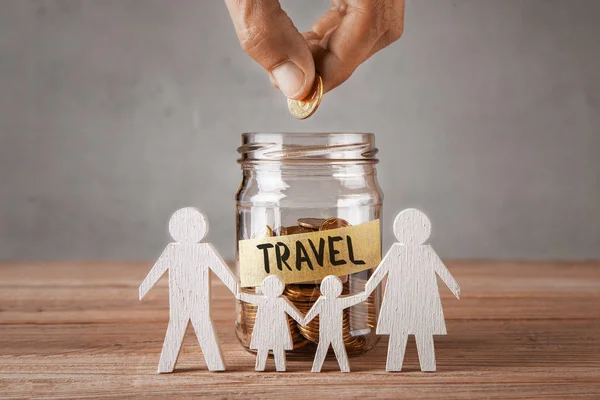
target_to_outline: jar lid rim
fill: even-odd
[[[325,162],[349,162],[366,161],[377,162],[376,155],[378,150],[375,146],[375,135],[370,133],[335,132],[319,133],[271,133],[249,132],[242,134],[242,145],[237,149],[241,156],[238,162],[269,161],[302,161]]]
[[[343,131],[321,132],[295,131],[280,132],[274,131],[275,132],[252,131],[242,132],[242,135],[268,135],[305,136],[319,136],[342,135],[375,135],[371,132],[363,132]]]

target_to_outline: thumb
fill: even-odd
[[[315,69],[313,57],[307,42],[294,25],[290,18],[281,8],[278,0],[225,0],[238,36],[242,48],[270,74],[271,78],[287,98],[302,99],[310,93],[315,77]]]

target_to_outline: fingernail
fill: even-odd
[[[269,74],[270,83],[271,83],[274,88],[279,89],[279,88],[276,81],[275,80],[272,74]]]
[[[290,61],[286,61],[272,69],[271,73],[278,86],[285,96],[289,98],[296,98],[302,91],[305,84],[306,78],[303,72],[300,68]]]

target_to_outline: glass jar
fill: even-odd
[[[374,135],[369,133],[244,133],[242,137],[242,146],[238,148],[243,177],[236,195],[237,260],[238,276],[244,275],[244,268],[254,268],[253,261],[240,260],[240,245],[244,241],[275,237],[287,240],[293,235],[319,235],[323,233],[322,223],[326,220],[342,233],[349,229],[358,229],[376,223],[376,230],[368,234],[370,242],[366,244],[377,255],[359,271],[346,274],[335,273],[343,282],[343,294],[355,294],[364,290],[364,285],[381,259],[381,227],[378,222],[382,212],[383,195],[376,178],[377,150]],[[343,336],[349,356],[365,353],[377,343],[375,328],[381,300],[381,293],[379,287],[366,301],[346,309],[343,316]],[[313,357],[318,341],[318,317],[305,327],[288,317],[294,348],[287,354]],[[287,279],[284,294],[304,315],[320,295],[319,280],[289,283]],[[257,306],[237,301],[236,334],[242,345],[249,350]],[[260,284],[245,285],[242,277],[243,291],[260,293]],[[322,269],[315,265],[314,270],[311,265],[311,273]],[[346,241],[340,241],[336,246],[346,246]],[[350,244],[350,255],[357,246]],[[278,271],[273,264],[270,273]],[[279,269],[286,271],[287,264]],[[359,257],[354,253],[354,262]]]

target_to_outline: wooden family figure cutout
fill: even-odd
[[[168,373],[173,371],[178,357],[186,330],[190,321],[200,344],[208,369],[212,371],[224,371],[225,366],[210,316],[210,287],[209,268],[213,271],[235,295],[240,291],[237,279],[210,243],[200,243],[208,232],[208,223],[203,215],[195,208],[189,207],[175,211],[169,222],[169,232],[175,242],[168,245],[139,287],[139,296],[141,300],[159,280],[165,272],[169,269],[169,293],[170,317],[158,367],[158,373]]]
[[[210,316],[210,268],[239,300],[258,306],[249,349],[257,350],[255,371],[264,371],[269,353],[273,353],[276,371],[286,371],[286,351],[294,348],[287,315],[304,326],[319,315],[319,340],[311,372],[320,372],[330,346],[332,347],[342,372],[349,372],[350,368],[343,338],[343,310],[364,301],[387,276],[386,287],[375,333],[390,335],[386,367],[386,371],[401,371],[408,335],[415,335],[421,371],[436,371],[436,366],[433,336],[447,334],[436,274],[440,277],[456,297],[460,297],[460,286],[428,243],[432,225],[425,214],[415,209],[407,209],[398,214],[394,222],[393,231],[397,239],[367,282],[364,292],[350,296],[341,296],[343,286],[339,277],[331,275],[324,278],[320,285],[321,295],[305,316],[283,295],[285,284],[280,276],[268,275],[261,284],[262,294],[241,292],[238,280],[210,243],[200,243],[208,231],[208,222],[197,209],[189,207],[175,211],[169,222],[169,231],[175,242],[168,245],[139,287],[139,299],[143,298],[169,269],[169,293],[170,317],[158,367],[158,373],[168,373],[174,370],[187,327],[191,322],[205,358],[208,369],[212,371],[224,371],[225,365]]]
[[[282,294],[285,287],[284,281],[278,275],[269,275],[263,281],[261,287],[262,294],[255,294],[240,292],[238,298],[243,301],[258,306],[249,349],[257,350],[255,371],[264,371],[270,350],[273,354],[276,371],[286,371],[286,359],[285,350],[293,349],[293,343],[287,316],[288,315],[302,325],[304,321],[304,317],[296,307]]]
[[[431,231],[431,223],[425,214],[415,209],[406,209],[398,214],[394,222],[393,231],[399,243],[393,245],[366,284],[366,293],[370,294],[387,274],[387,281],[377,326],[376,333],[390,335],[386,367],[386,371],[400,371],[402,367],[408,335],[415,335],[421,371],[436,371],[436,366],[433,335],[446,335],[446,329],[443,311],[437,283],[436,274],[442,279],[456,297],[460,297],[460,287],[433,249],[427,242]]]
[[[350,296],[339,297],[343,289],[343,285],[341,280],[338,276],[329,275],[323,279],[320,285],[320,290],[322,294],[307,313],[303,325],[307,324],[318,315],[319,317],[319,340],[312,368],[312,372],[320,372],[330,346],[332,347],[340,368],[341,372],[350,372],[350,367],[343,337],[343,310],[366,300],[367,295],[363,292],[356,295]]]

